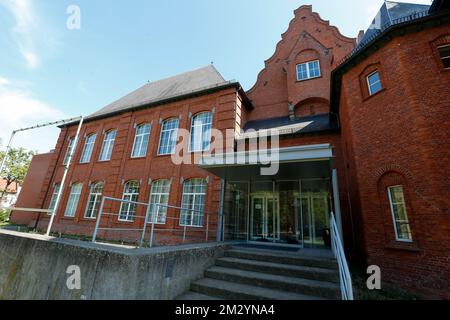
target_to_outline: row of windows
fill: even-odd
[[[180,223],[181,226],[188,226],[199,227],[203,226],[207,183],[202,179],[192,179],[184,182],[181,208]],[[171,186],[171,181],[163,180],[154,181],[152,184],[147,213],[149,223],[153,223],[154,218],[157,224],[165,224],[167,217],[167,211],[169,203],[169,198]],[[122,202],[119,213],[119,221],[124,222],[134,222],[136,215],[136,205],[140,192],[140,183],[137,181],[129,181],[125,185],[122,199],[130,202]],[[103,181],[91,186],[85,213],[85,218],[91,219],[95,219],[98,214],[104,187]],[[64,216],[67,217],[75,217],[82,191],[83,186],[82,182],[72,185]],[[49,208],[49,210],[55,209],[57,196],[60,190],[60,185],[56,183]]]
[[[201,152],[206,151],[210,148],[212,124],[212,112],[204,112],[196,115],[192,118],[189,148],[189,152]],[[158,151],[158,155],[170,155],[175,153],[177,140],[178,140],[179,119],[173,118],[162,122],[160,139]],[[151,124],[148,123],[137,126],[131,156],[133,158],[137,158],[146,157],[151,130]],[[111,158],[117,133],[117,130],[111,130],[105,134],[99,158],[99,161],[109,161]],[[79,162],[83,164],[90,162],[98,134],[91,134],[86,138],[82,154]],[[67,166],[74,144],[74,138],[70,138],[68,148],[67,148],[63,164]]]

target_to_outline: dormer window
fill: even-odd
[[[439,54],[445,69],[450,69],[450,45],[446,45],[438,47]]]
[[[318,60],[314,60],[316,61],[312,61],[300,64],[297,65],[297,81],[302,81],[320,77],[321,76],[320,65],[320,61]]]

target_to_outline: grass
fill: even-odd
[[[382,290],[369,290],[367,287],[366,282],[369,276],[365,272],[362,268],[356,265],[351,265],[352,281],[353,279],[354,296],[355,300],[415,300],[419,300],[419,297],[396,288],[390,286],[382,285]]]

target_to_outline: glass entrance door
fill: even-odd
[[[315,193],[310,193],[304,194],[298,200],[301,204],[300,220],[303,225],[297,227],[303,231],[303,243],[304,247],[321,247],[328,246],[329,232],[329,207],[327,194]]]
[[[251,198],[251,240],[262,241],[278,241],[280,238],[280,227],[279,206],[278,199],[273,197],[272,195],[253,195]]]

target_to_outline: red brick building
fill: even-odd
[[[146,85],[86,118],[56,215],[53,232],[92,236],[100,209],[100,198],[106,196],[138,202],[143,205],[106,201],[98,237],[126,241],[137,241],[145,222],[147,206],[156,219],[154,242],[159,245],[204,239],[288,244],[294,247],[329,248],[330,211],[335,212],[348,255],[367,264],[381,266],[383,281],[427,297],[450,298],[449,144],[450,136],[450,18],[447,1],[435,1],[431,7],[386,1],[369,30],[357,40],[346,37],[306,5],[299,8],[271,58],[267,60],[253,88],[246,93],[238,82],[226,82],[213,66],[206,67]],[[77,124],[63,126],[37,200],[39,207],[53,209],[69,151],[73,146]],[[261,173],[262,164],[250,162],[252,133],[263,134],[274,129],[279,135],[279,171],[270,177]],[[179,154],[191,158],[212,148],[212,128],[221,132],[232,131],[229,148],[216,148],[198,164],[174,164],[172,154],[177,153],[176,144],[183,140],[190,147]],[[33,219],[40,230],[48,226],[49,216],[43,214]],[[231,162],[220,162],[223,154],[231,157]],[[240,141],[248,145],[246,150],[239,150]],[[17,212],[12,219],[24,223]],[[179,137],[183,128],[188,136]]]

